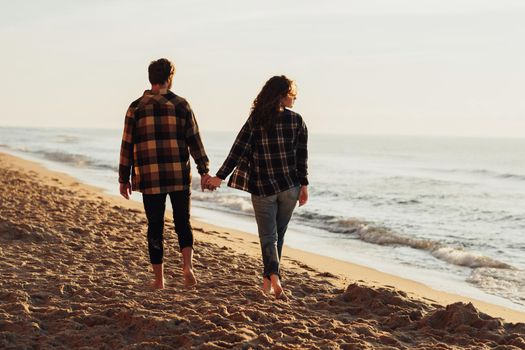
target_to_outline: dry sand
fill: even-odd
[[[284,284],[290,298],[284,301],[263,295],[259,290],[261,266],[256,236],[195,222],[195,268],[200,283],[193,290],[183,288],[179,254],[171,220],[166,224],[165,259],[168,288],[154,292],[146,286],[151,278],[145,235],[146,221],[141,204],[102,194],[99,190],[79,183],[65,175],[48,171],[33,163],[0,153],[0,349],[86,348],[113,349],[122,348],[147,349],[199,348],[354,349],[525,349],[525,324],[502,321],[525,321],[525,314],[477,301],[474,305],[502,318],[494,318],[478,310],[465,298],[432,290],[422,285],[351,264],[286,248],[283,264]],[[453,303],[443,307],[439,303]]]

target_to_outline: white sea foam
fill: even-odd
[[[250,199],[236,195],[214,194],[207,193],[203,194],[197,190],[197,191],[193,190],[192,199],[196,200],[209,203],[213,203],[215,207],[232,212],[238,214],[249,215],[253,215],[253,208]],[[194,185],[196,182],[194,180]]]
[[[455,265],[462,266],[466,266],[474,268],[483,267],[487,267],[501,269],[510,269],[513,267],[511,265],[504,263],[492,258],[483,255],[479,253],[477,253],[466,251],[461,248],[457,248],[445,246],[440,247],[431,251],[432,255],[439,259],[443,260]]]
[[[67,163],[79,167],[85,167],[89,165],[93,165],[94,162],[88,157],[84,155],[67,153],[66,152],[52,151],[38,151],[37,153],[42,154],[46,159],[62,163]]]
[[[466,281],[475,285],[479,288],[491,294],[503,296],[508,299],[521,304],[525,303],[525,271],[517,269],[510,269],[504,270],[493,268],[479,268],[473,269]]]
[[[412,248],[431,251],[435,249],[439,246],[440,243],[429,240],[412,238],[398,234],[388,229],[380,227],[375,227],[365,224],[361,224],[359,229],[357,232],[358,236],[365,242],[383,245],[396,245],[407,246]]]
[[[435,257],[441,260],[457,266],[465,266],[474,268],[479,267],[489,267],[501,269],[509,269],[513,266],[478,253],[466,251],[461,247],[456,247],[448,246],[442,243],[435,241],[423,239],[416,239],[397,234],[383,228],[371,228],[367,225],[363,225],[362,228],[357,231],[360,238],[364,241],[371,243],[383,245],[396,245],[407,246],[416,249],[429,251]]]
[[[387,228],[377,226],[355,219],[339,219],[330,216],[312,213],[301,215],[310,219],[316,219],[320,225],[315,225],[333,232],[351,234],[368,243],[380,245],[403,246],[410,247],[415,249],[427,251],[436,258],[454,265],[474,268],[481,267],[488,267],[500,269],[509,269],[513,266],[482,254],[468,251],[461,247],[454,247],[438,241],[414,238],[401,234],[395,232]]]
[[[118,171],[116,164],[107,164],[101,161],[85,155],[58,151],[40,150],[36,151],[30,151],[33,153],[38,154],[42,156],[47,159],[55,162],[68,164],[78,168],[90,167]]]

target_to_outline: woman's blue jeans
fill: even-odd
[[[280,263],[285,233],[298,199],[300,190],[298,186],[285,191],[269,196],[260,196],[252,195],[251,197],[256,219],[261,246],[264,270],[263,271],[263,277],[269,279],[271,274],[277,274],[280,278]]]

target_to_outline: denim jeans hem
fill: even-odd
[[[269,272],[271,273],[263,274],[263,278],[270,280],[270,276],[273,274],[278,276],[280,280],[281,278],[281,274],[276,272]]]

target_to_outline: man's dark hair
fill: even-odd
[[[175,73],[175,68],[173,64],[169,60],[164,58],[159,59],[151,62],[148,68],[149,80],[151,84],[163,84],[167,82],[171,76]]]

